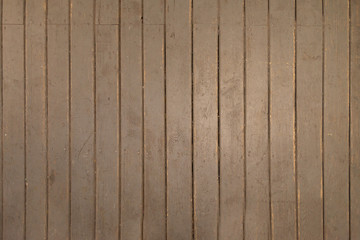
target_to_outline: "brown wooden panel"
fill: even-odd
[[[2,4],[3,6],[3,24],[17,24],[21,25],[24,24],[24,0],[3,0]]]
[[[70,166],[69,157],[69,68],[69,25],[56,25],[48,24],[48,46],[47,44],[48,53],[47,63],[48,69],[48,165],[48,236],[49,240],[58,240],[69,239],[70,207],[70,188],[69,170]],[[52,16],[53,22],[57,22],[58,18]],[[49,1],[49,9],[53,7]],[[68,15],[65,11],[63,14]]]
[[[49,25],[64,24],[69,24],[69,0],[47,0],[47,15],[48,23]]]
[[[25,234],[25,142],[24,116],[25,112],[24,97],[24,88],[25,84],[24,75],[24,29],[23,25],[3,25],[3,112],[3,178],[3,228],[2,239],[7,240],[14,239],[23,239]]]
[[[270,2],[270,87],[270,150],[271,164],[270,168],[271,174],[271,195],[272,227],[272,237],[274,240],[279,239],[296,239],[296,200],[295,151],[295,67],[295,58],[294,54],[295,48],[294,24],[295,20],[295,7],[293,1],[274,0]]]
[[[324,38],[325,43],[324,50],[324,137],[324,209],[325,239],[349,239],[349,234],[349,144],[349,78],[349,60],[348,49],[349,45],[348,18],[348,2],[339,0],[332,1],[326,0],[324,4],[325,27]]]
[[[243,40],[244,28],[243,16],[244,6],[244,1],[231,0],[233,1],[220,1],[219,12],[219,73],[219,121],[220,147],[219,151],[220,157],[220,185],[219,233],[219,239],[242,239],[243,233],[244,201],[244,112],[243,92],[244,66],[243,60],[244,48]]]
[[[144,239],[149,240],[166,240],[166,191],[165,172],[166,168],[165,149],[165,107],[164,50],[164,5],[164,0],[144,1],[144,142],[144,223],[143,229],[144,233]]]
[[[351,147],[350,145],[351,161],[350,184],[351,188],[350,191],[350,205],[351,207],[350,212],[351,220],[350,218],[351,228],[350,230],[351,234],[351,239],[355,239],[360,238],[360,147],[359,149],[360,143],[360,80],[359,82],[360,74],[360,1],[356,0],[350,1],[351,11],[351,26],[350,33],[351,37],[350,62],[350,70],[351,68],[350,77],[350,98],[350,112],[351,120],[350,139]]]
[[[266,1],[258,0],[249,0],[245,2],[246,30],[246,208],[245,231],[245,239],[269,239],[271,231],[270,225],[269,170],[269,133],[268,118],[269,111],[268,107],[269,87],[269,79],[268,74],[269,66],[268,62],[269,58],[268,53],[268,5]]]
[[[121,223],[121,239],[141,239],[142,235],[143,207],[143,96],[142,47],[142,25],[141,21],[142,13],[142,5],[140,0],[126,0],[121,2],[121,103]]]
[[[217,1],[198,0],[194,2],[193,9],[193,74],[193,131],[193,140],[194,154],[193,156],[194,168],[194,229],[195,239],[217,239],[218,225],[219,198],[218,183],[218,96],[218,40],[217,33],[218,29],[217,20],[218,22],[217,14],[218,10]]]
[[[47,133],[46,98],[47,98],[46,81],[46,35],[45,22],[46,4],[46,0],[38,0],[36,1],[29,1],[26,3],[25,32],[25,59],[26,99],[25,104],[26,134],[26,174],[26,217],[25,221],[26,227],[26,239],[33,239],[46,238],[47,222],[47,148],[47,141],[46,137]]]
[[[4,134],[3,121],[3,76],[3,62],[2,64],[3,56],[2,49],[1,47],[0,54],[0,69],[1,73],[0,80],[0,135],[1,133],[0,140],[0,235],[2,238],[3,230],[3,179],[3,138]],[[2,45],[3,35],[3,21],[2,0],[0,3],[0,21],[1,25],[0,32],[1,46],[4,46]]]
[[[72,0],[71,5],[71,82],[71,115],[70,119],[71,123],[71,213],[71,239],[94,239],[95,235],[95,155],[95,145],[94,100],[94,35],[94,4],[89,4],[88,0]]]
[[[167,158],[167,232],[168,238],[173,240],[188,239],[192,239],[192,134],[192,105],[191,58],[191,8],[190,1],[180,1],[175,3],[174,1],[166,1],[166,103]]]
[[[96,135],[96,172],[97,176],[96,181],[96,239],[118,239],[119,233],[119,132],[119,98],[118,53],[118,39],[119,35],[118,30],[118,25],[97,25],[96,28]]]
[[[118,24],[119,22],[119,5],[120,1],[116,0],[95,0],[96,2],[96,16],[95,23],[98,24]]]
[[[298,233],[299,239],[323,239],[323,220],[322,167],[322,62],[322,5],[321,1],[307,1],[297,1],[297,30],[296,34],[297,38],[296,58],[297,98],[297,160],[298,188]]]

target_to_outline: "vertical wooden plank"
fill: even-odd
[[[3,0],[3,24],[6,25],[10,25],[14,24],[16,25],[20,25],[24,24],[24,0]]]
[[[350,212],[351,220],[350,218],[351,228],[350,230],[351,234],[351,239],[355,239],[360,238],[360,148],[357,146],[360,146],[360,80],[359,82],[360,75],[360,1],[356,0],[350,0],[351,22],[351,34],[350,65],[351,72],[350,73],[350,90],[351,88],[350,97],[351,95],[350,104],[351,108],[350,110],[351,122],[350,137],[351,149],[350,147],[351,158],[350,187],[351,185],[350,194],[351,197],[350,202],[351,207]]]
[[[193,69],[194,74],[193,83],[193,93],[194,135],[193,137],[194,145],[194,229],[195,239],[217,239],[217,230],[219,205],[218,172],[218,68],[218,10],[217,1],[195,0],[193,7],[193,14],[194,18],[193,23]]]
[[[139,0],[125,0],[121,2],[121,239],[142,239],[143,203],[143,102],[142,91],[143,86],[142,39],[142,2]]]
[[[116,0],[96,0],[96,10],[95,23],[98,24],[104,24],[115,25],[119,23],[119,5],[120,1]]]
[[[25,84],[24,73],[24,33],[23,10],[24,6],[22,1],[3,0],[4,13],[2,30],[3,32],[2,50],[3,48],[3,139],[3,226],[2,239],[7,240],[14,239],[23,239],[25,235],[25,184],[24,180],[25,176],[25,130],[24,125],[25,121],[24,88]]]
[[[165,177],[165,112],[164,57],[164,0],[154,0],[150,1],[144,1],[144,142],[144,223],[144,240],[166,240],[166,209],[165,196],[166,192]]]
[[[349,85],[349,48],[348,2],[340,0],[329,1],[325,0],[324,5],[325,26],[324,39],[325,43],[324,76],[324,189],[325,239],[349,239],[349,150]]]
[[[94,142],[95,138],[94,133],[94,38],[94,6],[93,1],[81,0],[72,0],[71,5],[71,99],[71,182],[71,239],[94,239],[95,233],[95,195]]]
[[[2,64],[3,57],[3,53],[2,49],[3,43],[3,13],[2,9],[3,5],[3,1],[1,0],[0,3],[0,22],[1,26],[0,31],[0,40],[1,44],[0,57],[0,237],[4,236],[3,235],[3,187],[4,183],[3,178],[3,141],[4,137],[3,118],[3,92],[4,86],[3,88],[4,83],[3,78],[3,62]]]
[[[119,33],[118,18],[114,15],[118,16],[119,12],[105,11],[110,9],[106,8],[100,14],[98,9],[98,18],[101,24],[103,21],[107,23],[96,25],[96,135],[96,161],[97,165],[96,172],[97,176],[96,183],[96,238],[113,240],[118,239],[119,233],[119,111],[119,74],[118,69],[119,65],[118,61],[119,57],[119,42],[118,44]],[[118,0],[106,3],[111,4],[112,8],[119,10]],[[111,22],[106,22],[108,17],[114,20]],[[101,0],[97,4],[104,4]],[[100,8],[102,6],[96,5]]]
[[[268,120],[269,108],[268,110],[269,83],[268,72],[269,68],[268,61],[268,2],[260,0],[247,0],[245,4],[246,28],[246,168],[246,207],[245,230],[245,239],[269,239],[271,231],[270,227],[269,170],[269,140],[268,136],[269,132]]]
[[[48,25],[54,25],[69,24],[69,1],[65,0],[47,0],[48,2],[48,10],[47,8],[48,13],[47,15]]]
[[[219,240],[232,239],[242,239],[243,235],[244,195],[244,110],[243,104],[244,94],[243,87],[244,75],[244,35],[243,37],[244,29],[244,1],[230,0],[232,1],[220,1],[219,11],[219,19],[220,23],[219,30],[219,95],[219,111],[220,123],[219,127],[220,141],[220,147],[219,151],[220,157],[220,201]]]
[[[47,218],[47,188],[46,184],[47,174],[47,158],[46,133],[47,129],[46,122],[46,63],[46,41],[46,26],[45,22],[46,18],[46,0],[34,0],[26,2],[25,23],[25,62],[26,100],[25,104],[26,134],[26,194],[26,217],[25,221],[26,227],[26,239],[33,239],[46,238]]]
[[[271,176],[271,198],[272,220],[272,239],[296,239],[296,213],[295,154],[295,110],[294,106],[295,94],[295,64],[294,60],[295,56],[294,31],[295,10],[294,1],[274,0],[270,2],[270,87],[270,136]]]
[[[192,114],[192,80],[191,56],[192,52],[191,43],[191,1],[166,1],[166,97],[166,107],[167,155],[167,212],[168,220],[167,227],[168,239],[178,240],[183,239],[192,239]]]
[[[298,205],[298,239],[323,239],[323,222],[322,165],[322,62],[322,1],[315,1],[307,0],[305,1],[297,1],[296,12],[297,10],[297,26],[296,30],[297,42],[296,56],[297,98],[297,143]]]
[[[70,231],[69,227],[70,221],[70,170],[69,152],[70,148],[69,143],[69,24],[69,10],[68,5],[69,1],[65,0],[60,1],[56,0],[48,0],[48,15],[47,44],[48,54],[47,58],[48,76],[48,236],[49,240],[58,240],[69,239],[70,235]]]

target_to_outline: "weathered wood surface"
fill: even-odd
[[[148,0],[1,0],[0,59],[0,134],[0,239],[99,240],[174,240],[291,239],[295,240],[330,239],[358,239],[360,235],[360,102],[359,62],[360,26],[360,0],[287,1],[283,0],[192,0],[188,1]]]

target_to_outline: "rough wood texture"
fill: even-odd
[[[1,29],[0,66],[1,78],[0,97],[0,239],[99,240],[103,239],[116,240],[237,240],[264,239],[279,240],[360,239],[360,120],[359,47],[360,41],[360,0],[264,0],[43,0],[0,0]]]
[[[320,1],[309,1],[297,1],[297,21],[296,36],[297,40],[296,57],[296,76],[297,126],[296,130],[297,142],[297,170],[298,182],[297,186],[298,210],[298,233],[299,239],[323,239],[323,206],[322,155],[322,95],[323,91],[322,86],[322,49],[323,45],[322,32],[322,5]]]
[[[94,99],[95,97],[94,54],[95,49],[94,42],[94,5],[90,4],[88,0],[72,0],[71,4],[71,35],[70,50],[71,52],[70,65],[71,97],[70,95],[71,106],[70,113],[71,169],[71,239],[88,239],[90,240],[95,238],[95,136]]]
[[[268,62],[268,5],[266,1],[258,0],[246,0],[245,4],[246,26],[246,94],[246,179],[246,196],[245,233],[245,239],[269,239],[271,231],[270,227],[270,202],[269,193],[270,189],[269,174],[269,137],[268,115],[269,111],[268,106],[269,89]]]
[[[360,1],[356,0],[351,0],[350,3],[351,24],[350,35],[351,37],[350,42],[351,46],[350,51],[350,98],[350,122],[351,126],[350,133],[350,154],[351,163],[350,174],[350,194],[351,198],[350,201],[351,205],[350,213],[351,239],[355,239],[360,238],[360,165],[360,120],[360,80],[359,82],[360,74]]]
[[[191,35],[191,5],[191,1],[182,1],[178,2],[172,1],[167,1],[166,12],[166,105],[167,122],[166,124],[167,138],[167,235],[169,239],[179,240],[192,238],[193,225],[192,202],[192,80]]]
[[[294,28],[295,18],[295,8],[294,1],[272,0],[269,7],[270,13],[269,33],[270,37],[270,132],[270,159],[271,197],[272,239],[296,239],[296,213],[297,209],[296,202],[296,178],[295,174],[296,170],[295,147],[296,142],[295,129],[295,42]]]
[[[165,52],[164,44],[165,42],[164,28],[165,0],[155,0],[153,1],[144,1],[144,34],[143,38],[144,44],[144,136],[144,229],[144,240],[150,240],[155,239],[162,240],[166,240],[166,183],[165,134]]]
[[[218,22],[217,14],[218,10],[217,1],[199,0],[194,2],[193,11],[193,98],[193,134],[194,190],[194,231],[195,239],[204,239],[213,240],[217,239],[217,229],[219,205],[218,172],[218,77],[218,40],[217,36],[218,26]]]
[[[334,1],[324,0],[324,12],[325,16],[324,23],[324,38],[325,42],[324,49],[324,224],[325,230],[324,234],[326,239],[349,239],[349,54],[348,50],[349,44],[349,33],[348,4],[346,1],[336,0]]]
[[[243,234],[244,200],[244,192],[245,188],[244,181],[244,98],[244,18],[244,1],[233,0],[231,1],[220,1],[219,10],[219,68],[219,126],[219,141],[220,183],[219,235],[219,240],[232,239],[242,239]]]

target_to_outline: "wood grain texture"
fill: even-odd
[[[63,25],[49,24],[51,19],[52,23],[61,22],[62,16],[58,18],[48,15],[48,59],[47,63],[48,69],[48,160],[48,236],[49,240],[56,240],[69,239],[70,233],[69,225],[70,223],[70,166],[69,155],[70,151],[69,140],[69,25]],[[49,14],[54,14],[50,10],[53,6],[49,2]],[[68,16],[68,12],[62,13]]]
[[[2,239],[6,240],[15,239],[22,239],[25,235],[25,75],[24,32],[24,22],[23,13],[24,5],[22,1],[10,1],[6,0],[2,2],[3,9],[2,36],[2,51],[3,67],[2,71],[3,103],[3,160],[2,164],[3,168],[3,190],[2,194],[3,198],[2,206],[3,206],[2,214],[3,224]]]
[[[143,207],[143,74],[142,51],[142,4],[140,0],[127,0],[121,2],[121,102],[121,199],[121,239],[141,239],[142,235]]]
[[[360,238],[360,148],[358,147],[360,144],[360,83],[359,79],[360,77],[360,1],[356,0],[350,1],[351,21],[350,46],[351,44],[350,53],[350,84],[350,117],[351,115],[350,124],[350,144],[350,157],[351,161],[350,184],[351,188],[350,191],[350,207],[351,205],[350,214],[351,218],[350,220],[351,226],[350,230],[351,234],[351,239],[355,239]]]
[[[97,25],[96,28],[96,132],[97,136],[96,147],[96,172],[97,176],[96,181],[96,239],[118,239],[119,231],[119,130],[119,90],[118,61],[119,57],[118,44],[118,25]]]
[[[26,102],[25,100],[26,138],[26,198],[26,239],[33,239],[46,238],[47,232],[47,135],[47,109],[46,101],[47,97],[46,60],[46,0],[26,1],[25,24],[25,60]]]
[[[319,1],[297,1],[297,26],[296,30],[297,42],[296,54],[297,104],[297,150],[298,200],[298,233],[299,239],[323,239],[323,203],[322,158],[322,76],[322,50],[323,44],[322,33],[322,3]]]
[[[296,239],[296,207],[295,144],[295,69],[295,38],[294,34],[295,8],[293,1],[274,0],[270,2],[270,17],[270,82],[270,126],[271,188],[272,230],[272,237],[274,240],[279,239]]]
[[[144,1],[144,142],[144,227],[144,239],[149,240],[166,240],[166,182],[165,173],[166,169],[165,148],[165,74],[165,59],[164,52],[165,48],[164,21],[164,13],[165,1],[162,0]]]
[[[185,239],[192,239],[192,134],[192,86],[191,47],[191,1],[180,1],[175,3],[175,1],[167,1],[166,10],[166,95],[166,103],[167,122],[166,126],[167,136],[167,214],[167,233],[168,239],[178,240]]]
[[[348,53],[349,41],[348,3],[345,1],[324,1],[324,32],[324,42],[325,40],[324,53],[324,196],[325,200],[324,205],[324,209],[325,239],[332,239],[349,238],[349,134],[349,57]]]
[[[219,231],[219,239],[242,239],[244,231],[243,229],[244,203],[244,140],[244,76],[244,28],[243,16],[244,8],[244,1],[220,1],[219,10],[219,78],[219,132],[220,136],[219,140],[220,168],[220,185],[219,194],[220,206]]]
[[[95,142],[94,93],[95,89],[94,68],[94,4],[89,4],[88,0],[73,0],[71,3],[71,55],[71,118],[71,187],[71,239],[94,239],[95,235],[95,151]]]
[[[20,239],[24,238],[25,230],[25,144],[24,112],[25,108],[24,99],[25,95],[24,90],[24,29],[23,25],[5,25],[3,27],[3,97],[3,129],[3,145],[4,149],[3,156],[3,228],[2,239],[6,240],[15,239]]]
[[[204,239],[213,240],[217,239],[217,230],[219,205],[218,178],[218,106],[217,102],[218,98],[218,40],[217,36],[218,26],[218,22],[217,14],[218,10],[217,1],[211,1],[199,0],[194,2],[193,9],[193,82],[193,142],[194,154],[193,156],[194,166],[194,229],[195,239]]]
[[[360,137],[359,70],[360,4],[358,0],[269,0],[186,0],[0,0],[1,29],[0,86],[0,239],[98,240],[103,239],[170,240],[295,239],[356,239],[360,237],[360,183]]]
[[[270,211],[270,198],[269,194],[270,190],[269,175],[269,140],[268,136],[269,132],[268,120],[269,108],[268,110],[269,84],[269,79],[268,72],[269,68],[268,59],[268,5],[266,1],[255,1],[247,0],[245,4],[246,28],[246,168],[246,200],[245,239],[269,239],[271,234]]]

